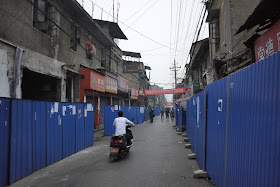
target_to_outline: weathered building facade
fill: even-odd
[[[150,86],[149,80],[146,74],[146,67],[143,62],[140,61],[141,57],[141,55],[142,54],[133,52],[123,51],[123,64],[124,62],[123,71],[123,75],[126,79],[130,80],[129,81],[128,85],[130,89],[130,104],[133,106],[148,106],[148,97],[144,95],[144,90],[149,89],[149,84]],[[138,94],[134,94],[136,93],[138,89]]]
[[[0,75],[1,77],[1,96],[27,99],[76,102],[80,102],[80,68],[96,69],[105,68],[116,69],[118,62],[121,61],[121,51],[112,39],[115,38],[126,39],[125,35],[121,32],[110,33],[109,28],[104,30],[106,24],[102,24],[97,21],[92,19],[82,7],[74,0],[67,1],[63,0],[55,1],[38,0],[34,1],[30,0],[19,0],[11,1],[5,0],[0,2],[1,21],[0,30],[0,38],[1,62],[2,60],[1,70],[6,73]]]
[[[209,54],[209,40],[207,37],[206,39],[193,43],[190,52],[190,63],[186,65],[186,75],[185,86],[192,89],[192,95],[200,91],[198,90],[203,90],[207,84],[209,84],[213,82],[213,74],[211,74],[211,66]]]
[[[252,36],[254,31],[243,32],[237,35],[236,34],[239,28],[251,14],[257,5],[261,0],[249,0],[251,1],[243,0],[210,0],[206,3],[208,14],[207,21],[209,24],[209,44],[210,58],[213,64],[212,70],[214,74],[216,80],[220,79],[254,62],[254,58],[252,58],[252,50],[247,47],[244,43],[247,39],[245,38]]]

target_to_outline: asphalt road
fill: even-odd
[[[164,121],[162,123],[157,116],[152,124],[148,122],[138,125],[132,129],[134,137],[134,143],[129,154],[122,160],[115,162],[108,162],[110,137],[104,137],[94,142],[94,146],[88,148],[61,161],[38,171],[12,185],[13,186],[90,186],[132,186],[134,187],[153,186],[214,186],[211,182],[205,179],[193,179],[193,171],[199,168],[195,160],[188,160],[187,156],[191,151],[184,148],[183,137],[176,134],[172,127],[173,123]]]

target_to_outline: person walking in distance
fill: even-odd
[[[167,121],[169,121],[169,108],[166,108],[165,112]]]
[[[150,123],[153,123],[153,117],[155,117],[153,109],[151,108],[149,112],[150,119]]]
[[[175,115],[174,109],[171,109],[170,114],[172,122],[174,121]]]
[[[164,115],[164,109],[162,107],[161,112],[161,121],[163,121]]]

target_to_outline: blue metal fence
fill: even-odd
[[[178,123],[179,131],[182,132],[182,105],[180,101],[178,104],[178,112],[177,116],[178,120],[177,119]]]
[[[32,132],[33,154],[33,171],[39,170],[40,169],[44,167],[46,167],[46,160],[47,160],[46,156],[47,152],[46,145],[46,103],[37,101],[32,103]]]
[[[279,84],[280,76],[280,52],[263,60],[230,76],[230,90],[229,111],[228,140],[227,163],[226,186],[280,186],[280,180],[279,176],[280,172],[280,118],[279,112],[280,100],[280,88]]]
[[[146,122],[148,120],[150,120],[149,112],[149,108],[147,106],[145,109],[145,118]]]
[[[223,186],[224,182],[225,157],[226,128],[227,114],[227,83],[228,77],[218,81],[212,84],[207,86],[206,89],[208,95],[207,104],[207,134],[206,157],[206,169],[209,175],[217,186]]]
[[[73,103],[62,103],[62,115],[63,133],[63,158],[65,158],[75,153],[76,145],[76,139],[74,138],[76,135],[76,121],[75,108]]]
[[[204,141],[205,133],[204,135],[205,130],[204,121],[204,107],[205,97],[205,93],[204,91],[199,93],[194,96],[196,101],[196,130],[195,143],[196,149],[195,147],[196,153],[196,157],[198,164],[201,169],[203,169],[204,159]]]
[[[192,113],[191,106],[191,101],[193,100],[189,99],[186,104],[187,105],[186,108],[186,135],[189,139],[191,135],[190,129],[191,119],[191,111]],[[177,109],[176,110],[177,112]],[[177,121],[177,118],[176,119]]]
[[[190,141],[193,152],[196,153],[196,122],[197,124],[196,119],[196,101],[194,95],[191,99],[191,117],[190,132],[191,132]]]
[[[63,157],[63,145],[62,141],[63,139],[62,134],[63,136],[62,129],[62,110],[61,103],[55,102],[46,102],[47,112],[47,129],[47,165],[53,164],[54,163],[62,159]]]
[[[94,133],[94,105],[92,104],[85,104],[84,107],[84,111],[85,111],[84,115],[85,129],[85,147],[89,147],[89,146],[93,145]]]
[[[104,127],[104,134],[105,136],[109,136],[115,133],[115,127],[113,125],[114,119],[118,117],[118,114],[119,106],[115,105],[107,105],[105,106],[105,110]]]
[[[11,139],[11,143],[10,147],[11,151],[10,156],[10,184],[32,173],[33,169],[32,164],[32,102],[24,100],[12,100],[12,106]]]
[[[6,149],[7,138],[6,136],[10,129],[3,128],[2,123],[8,128],[9,127],[7,119],[4,119],[4,114],[11,115],[11,131],[10,154],[10,163],[5,160],[7,160],[8,150],[5,151],[5,157],[0,153],[1,161],[6,161],[1,167],[0,187],[8,183],[12,183],[32,173],[33,172],[62,159],[93,144],[94,110],[94,106],[91,104],[86,105],[74,103],[68,103],[46,102],[23,100],[12,100],[12,113],[5,113],[2,107],[5,103],[5,108],[8,112],[10,105],[7,99],[3,100],[1,98],[0,109],[0,128],[1,137],[6,139],[0,142],[1,148]],[[10,171],[10,179],[8,179],[8,171]]]
[[[76,120],[76,148],[76,152],[78,152],[84,149],[85,147],[85,133],[84,116],[84,109],[83,104],[76,104],[77,109]]]
[[[9,181],[8,180],[8,171],[9,167],[8,163],[9,159],[9,137],[10,119],[9,121],[10,113],[10,99],[2,98],[0,98],[0,151],[0,177],[0,186],[4,186],[8,185]]]

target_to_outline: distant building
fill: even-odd
[[[149,89],[149,79],[146,74],[146,70],[147,66],[145,66],[143,62],[139,61],[141,60],[141,54],[139,53],[133,52],[123,51],[123,65],[124,63],[123,70],[123,76],[127,79],[129,80],[129,87],[130,93],[129,102],[131,106],[148,106],[148,97],[144,95],[144,90]]]
[[[192,94],[195,94],[204,89],[206,85],[211,83],[214,82],[214,77],[212,64],[210,63],[209,48],[209,40],[207,37],[206,39],[193,43],[190,52],[190,63],[186,65],[186,71],[185,86],[192,89]]]

